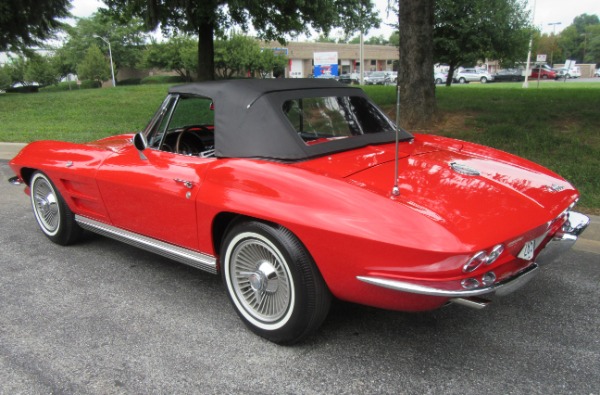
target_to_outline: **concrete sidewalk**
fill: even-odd
[[[13,158],[26,144],[22,143],[0,143],[0,160],[9,160]]]
[[[600,254],[600,217],[589,215],[591,221],[590,225],[576,243],[574,248],[578,250]],[[19,143],[0,143],[0,160],[10,160],[27,144]]]

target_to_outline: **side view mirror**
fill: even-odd
[[[134,136],[133,141],[133,143],[135,147],[138,151],[144,151],[148,146],[148,142],[145,135],[141,132],[139,132]]]
[[[136,134],[135,135],[133,139],[133,143],[136,149],[138,150],[140,158],[143,160],[147,160],[147,158],[144,154],[143,152],[148,146],[148,142],[146,136],[141,132],[140,132]]]

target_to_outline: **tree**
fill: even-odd
[[[546,54],[549,56],[548,60],[551,65],[555,63],[563,58],[562,51],[558,45],[558,37],[553,34],[545,34],[540,35],[538,31],[535,31],[533,39],[533,44],[532,48],[534,54]]]
[[[144,25],[142,20],[138,18],[133,18],[125,20],[102,11],[98,11],[88,18],[78,18],[76,26],[66,26],[67,39],[63,46],[56,51],[64,63],[62,68],[69,70],[67,74],[76,72],[77,66],[92,44],[100,47],[103,53],[108,54],[108,47],[98,36],[110,41],[113,60],[117,74],[119,67],[136,67],[141,62],[147,36],[144,31]]]
[[[321,34],[315,41],[315,42],[320,43],[337,43],[337,41],[335,38],[331,37]]]
[[[259,42],[253,38],[239,34],[235,34],[226,40],[217,40],[215,43],[215,65],[217,74],[223,78],[230,78],[234,76],[243,76],[259,74],[261,78],[265,78],[271,74],[280,73],[287,63],[287,58],[282,55],[278,55],[270,48],[261,48]]]
[[[432,122],[436,114],[435,89],[433,81],[433,51],[430,44],[433,39],[434,0],[399,0],[399,51],[398,88],[400,92],[400,120],[403,127],[411,129],[425,127]]]
[[[174,71],[186,81],[192,81],[193,75],[197,69],[197,47],[196,40],[189,36],[176,36],[165,42],[159,43],[154,41],[148,46],[143,55],[142,66],[148,68],[156,68],[164,70]]]
[[[112,13],[125,17],[132,15],[144,18],[147,29],[152,30],[160,25],[163,30],[187,33],[198,36],[198,80],[214,80],[214,36],[223,36],[226,29],[234,25],[240,26],[246,31],[250,23],[258,33],[260,38],[284,40],[285,33],[304,32],[307,25],[326,32],[335,26],[341,26],[347,31],[352,31],[362,26],[378,25],[378,20],[373,10],[372,0],[328,0],[318,1],[292,0],[267,0],[263,1],[249,0],[180,0],[176,2],[163,2],[148,0],[104,0]]]
[[[0,7],[0,52],[5,51],[18,51],[31,46],[38,45],[41,41],[51,37],[54,31],[62,26],[60,19],[69,16],[70,0],[2,0]]]
[[[255,68],[260,54],[260,48],[257,42],[253,39],[249,37],[236,34],[226,40],[220,40],[215,43],[215,63],[216,71],[222,78],[230,78],[235,75],[240,75],[244,76]]]
[[[590,28],[588,33],[589,37],[585,49],[585,55],[584,61],[585,63],[600,64],[600,25]]]
[[[10,57],[9,62],[5,64],[4,68],[11,81],[11,84],[18,83],[23,85],[27,85],[28,83],[25,77],[25,75],[27,60],[23,55],[18,55],[15,57]]]
[[[393,33],[389,36],[388,41],[389,44],[395,46],[399,46],[399,33],[396,29],[396,31],[392,32]]]
[[[258,61],[255,70],[262,78],[266,78],[272,74],[276,79],[284,75],[284,71],[286,66],[288,62],[288,58],[281,54],[276,54],[275,51],[270,48],[262,48],[259,54]]]
[[[381,35],[377,36],[373,36],[367,39],[364,43],[367,45],[387,45],[388,43],[388,41],[382,36],[384,35]]]
[[[7,66],[0,66],[0,90],[4,90],[10,87],[12,83],[11,76],[10,78],[10,73]]]
[[[593,55],[588,59],[588,45],[593,49],[593,42],[597,34],[600,34],[600,19],[595,15],[582,14],[582,15],[575,17],[573,23],[562,31],[558,39],[558,45],[561,49],[564,55],[563,60],[571,59],[575,60],[579,63],[588,62],[594,62]],[[595,53],[592,50],[591,54]]]
[[[25,65],[24,80],[31,82],[36,82],[43,86],[56,84],[60,78],[59,72],[57,70],[51,56],[43,56],[38,54],[34,54],[28,58]]]
[[[524,56],[527,52],[528,41],[532,30],[529,21],[529,14],[525,9],[525,2],[521,0],[435,0],[435,21],[433,42],[434,46],[434,58],[436,62],[448,64],[450,68],[446,85],[450,85],[455,69],[461,65],[472,65],[477,62],[490,58],[498,60],[504,64],[508,64],[523,60]]]
[[[80,79],[88,79],[97,82],[100,86],[102,82],[108,80],[110,76],[110,65],[98,46],[94,45],[91,45],[88,50],[82,62],[77,67],[77,72]]]

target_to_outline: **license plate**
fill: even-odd
[[[518,258],[520,258],[528,261],[533,259],[535,248],[535,240],[530,240],[532,241],[527,242],[522,249],[518,255]]]

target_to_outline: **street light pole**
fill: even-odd
[[[529,84],[528,82],[530,71],[530,66],[532,47],[532,45],[533,33],[530,37],[528,49],[527,61],[525,73],[525,79],[522,86],[524,88],[528,88]],[[536,0],[534,0],[533,4],[532,15],[532,24],[533,26],[535,20]]]
[[[113,87],[116,87],[116,83],[115,79],[113,62],[112,55],[111,47],[110,42],[106,39],[98,35],[94,35],[95,38],[99,38],[103,41],[108,45],[111,70],[112,81]]]
[[[550,61],[551,67],[554,67],[553,62],[553,53],[556,42],[555,30],[557,25],[561,25],[561,22],[554,22],[552,23],[548,23],[549,26],[553,26],[553,32],[552,36],[553,36],[551,52],[551,57]]]

